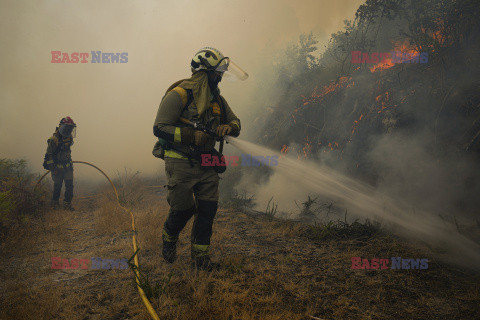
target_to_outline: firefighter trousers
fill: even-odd
[[[193,168],[190,164],[189,160],[165,157],[165,169],[168,180],[167,189],[168,187],[167,201],[170,206],[168,216],[164,225],[163,236],[163,241],[177,241],[179,234],[191,218],[194,217],[194,221],[191,233],[192,252],[192,258],[204,256],[208,256],[208,250],[212,233],[213,222],[216,214],[219,194],[218,190],[219,180],[218,174],[210,167],[202,167],[199,161],[192,159]]]

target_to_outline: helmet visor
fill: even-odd
[[[65,137],[70,137],[75,138],[76,134],[76,127],[72,125],[62,124],[61,126],[60,124],[59,130],[60,134]]]
[[[248,74],[237,65],[229,58],[225,56],[219,63],[215,68],[215,71],[222,72],[225,79],[232,80],[245,80],[248,78]]]

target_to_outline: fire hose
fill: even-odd
[[[118,193],[116,188],[114,184],[111,180],[106,173],[96,166],[90,163],[82,161],[73,161],[73,163],[78,163],[87,165],[92,167],[99,171],[109,182],[114,192],[117,202],[118,206],[130,214],[131,218],[132,226],[132,237],[134,256],[134,263],[136,267],[133,271],[134,271],[138,290],[144,304],[152,319],[156,320],[160,320],[156,312],[152,306],[146,295],[144,291],[140,286],[138,269],[139,267],[137,251],[138,251],[137,246],[136,238],[135,223],[133,213],[128,209],[121,205]],[[33,188],[35,189],[43,179],[51,172],[47,171],[43,176],[41,176]]]

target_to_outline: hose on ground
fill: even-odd
[[[152,319],[156,320],[160,320],[156,312],[152,306],[146,295],[144,291],[140,286],[138,269],[139,267],[138,256],[137,251],[138,251],[137,247],[136,236],[134,215],[130,210],[125,207],[121,205],[118,193],[116,188],[114,184],[111,180],[106,173],[96,166],[88,162],[82,161],[73,161],[73,163],[78,163],[87,165],[92,167],[99,171],[108,181],[112,187],[115,195],[118,206],[130,214],[131,218],[132,231],[132,238],[134,257],[134,263],[136,267],[134,270],[136,277],[135,276],[138,290],[142,300],[150,315]],[[34,190],[47,175],[51,171],[47,171],[44,175],[42,175],[34,186]]]

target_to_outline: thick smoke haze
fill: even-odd
[[[152,134],[153,121],[161,98],[170,84],[190,75],[189,62],[195,51],[204,46],[216,47],[235,61],[251,75],[246,82],[222,83],[220,88],[236,113],[244,122],[259,105],[251,105],[251,95],[259,84],[263,69],[288,42],[295,41],[301,33],[313,31],[323,45],[328,39],[330,34],[342,29],[344,19],[352,19],[357,8],[364,1],[272,1],[91,1],[1,1],[0,6],[0,41],[2,49],[0,103],[0,157],[5,158],[26,158],[34,170],[40,171],[47,140],[62,117],[70,115],[78,125],[77,136],[72,151],[74,160],[90,161],[109,172],[127,167],[146,173],[163,172],[163,162],[154,158],[150,153],[156,138]],[[98,51],[106,52],[128,52],[128,63],[92,64],[73,64],[51,63],[51,51],[74,52]]]
[[[407,238],[421,241],[428,245],[444,249],[447,255],[436,255],[444,260],[468,267],[478,268],[480,264],[480,245],[456,231],[455,224],[448,224],[434,211],[429,212],[421,210],[412,206],[412,198],[392,191],[396,184],[389,183],[387,187],[382,185],[377,188],[350,178],[326,166],[308,161],[300,161],[296,159],[246,141],[228,137],[228,141],[244,152],[254,155],[270,154],[278,156],[278,165],[272,167],[273,173],[268,180],[260,185],[254,185],[258,179],[258,171],[255,179],[250,176],[243,177],[240,187],[244,184],[249,186],[249,191],[253,193],[258,204],[256,209],[265,210],[265,203],[271,198],[283,211],[286,207],[290,217],[295,210],[293,203],[293,199],[305,199],[305,194],[313,194],[312,198],[329,201],[342,209],[341,213],[347,218],[345,208],[350,212],[349,219],[364,218],[380,221],[383,226]],[[380,142],[373,153],[385,151]],[[442,203],[446,205],[450,204],[451,199],[447,197]],[[415,151],[413,156],[418,157],[420,151]],[[442,194],[437,190],[431,190],[435,193]],[[425,195],[419,194],[419,200]],[[419,164],[426,168],[425,163]],[[394,163],[392,167],[399,167]]]

